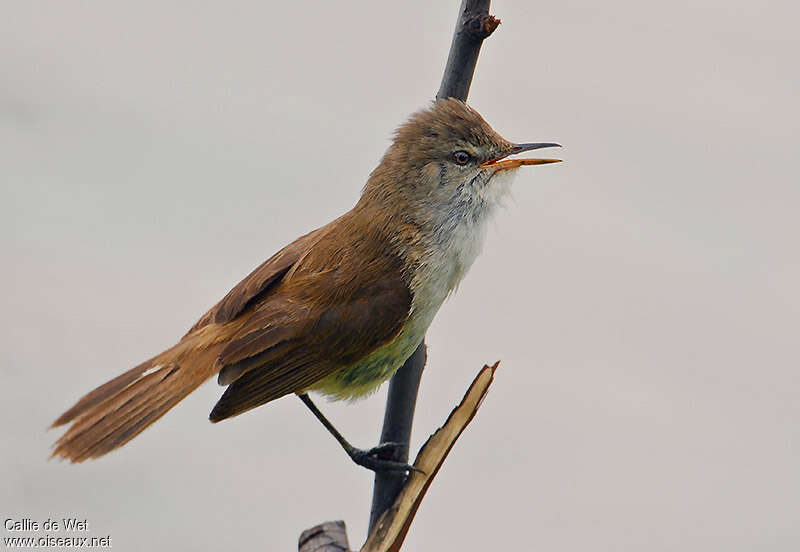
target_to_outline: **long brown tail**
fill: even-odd
[[[115,378],[87,394],[53,423],[53,427],[72,422],[73,424],[55,444],[52,455],[78,462],[103,455],[125,444],[162,416],[201,384],[216,373],[215,363],[221,344],[213,340],[203,339],[202,335],[190,335],[171,348]]]

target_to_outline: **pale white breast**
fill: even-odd
[[[450,293],[455,290],[482,249],[489,221],[498,207],[502,206],[509,195],[512,181],[517,170],[507,170],[495,174],[488,182],[466,182],[452,202],[437,209],[437,218],[432,221],[436,230],[431,234],[428,257],[415,273],[411,283],[414,296],[412,309],[420,314],[431,309],[430,320]]]

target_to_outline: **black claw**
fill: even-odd
[[[403,462],[394,461],[390,459],[392,456],[402,444],[393,442],[386,442],[370,449],[353,449],[347,451],[352,460],[357,464],[370,470],[377,472],[384,472],[391,471],[407,473],[413,471],[425,474],[423,471],[416,467]]]

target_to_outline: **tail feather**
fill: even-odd
[[[77,416],[113,396],[141,377],[152,365],[154,359],[150,359],[95,389],[83,397],[72,407],[61,415],[51,426],[51,428],[66,424],[74,420]]]
[[[198,343],[190,337],[172,348],[110,381],[87,394],[55,421],[53,427],[72,422],[71,426],[55,444],[52,455],[76,462],[101,456],[123,445],[135,437],[218,371],[214,363],[219,351],[219,344],[206,342]]]

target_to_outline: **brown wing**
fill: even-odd
[[[301,257],[336,223],[338,219],[327,225],[302,236],[282,249],[255,269],[237,285],[221,300],[202,316],[186,335],[191,333],[213,322],[223,324],[232,320],[246,308],[248,304],[282,278]]]
[[[412,295],[404,275],[402,259],[388,250],[387,240],[379,235],[358,236],[346,230],[349,220],[334,235],[323,236],[270,292],[253,305],[252,315],[223,350],[217,362],[221,365],[220,383],[231,383],[209,416],[213,422],[233,416],[289,393],[300,391],[335,371],[350,365],[391,340],[400,332],[411,308]]]

